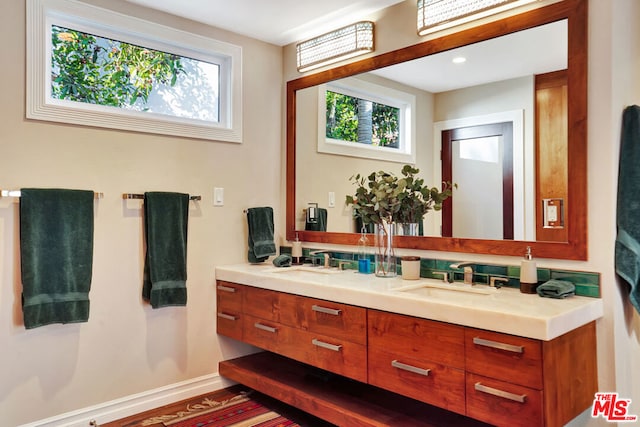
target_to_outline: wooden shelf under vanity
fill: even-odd
[[[262,352],[219,363],[219,371],[221,375],[339,426],[368,427],[394,426],[413,427],[481,427],[487,424],[365,384],[345,378],[269,352]]]

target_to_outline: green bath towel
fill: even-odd
[[[187,273],[187,236],[189,195],[181,193],[159,192],[146,192],[144,206],[146,248],[142,297],[149,302],[153,308],[157,308],[169,306],[185,306],[187,301],[187,291],[186,287]]]
[[[640,166],[640,106],[628,106],[623,113],[617,197],[617,233],[615,245],[615,266],[616,272],[629,286],[629,299],[636,311],[640,314]]]
[[[89,294],[92,276],[94,217],[94,191],[55,189],[39,189],[27,188],[21,189],[20,208],[20,243],[23,315],[25,327],[29,329],[55,323],[67,323],[86,322],[89,317]]]
[[[274,240],[274,232],[273,209],[270,207],[258,207],[256,208],[249,208],[247,212],[248,230],[248,261],[251,263],[257,263],[264,262],[271,255],[276,255],[276,248]]]

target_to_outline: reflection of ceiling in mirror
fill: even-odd
[[[384,68],[371,72],[394,81],[401,75],[402,83],[434,93],[446,91],[536,74],[546,73],[567,68],[567,20],[541,26],[433,55]],[[453,57],[466,57],[466,62],[459,64],[452,63]],[[466,72],[472,66],[473,73]]]

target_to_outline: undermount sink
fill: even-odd
[[[290,267],[286,267],[276,268],[269,270],[269,272],[287,275],[294,274],[304,274],[308,273],[314,275],[318,274],[322,275],[331,274],[338,274],[344,271],[336,268],[330,268],[318,266],[294,266]]]
[[[392,290],[395,291],[409,293],[415,295],[426,296],[430,297],[447,296],[455,297],[456,295],[460,296],[462,294],[482,296],[487,296],[496,294],[497,288],[482,286],[472,286],[467,284],[427,282],[421,282],[396,288]]]

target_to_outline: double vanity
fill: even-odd
[[[220,363],[220,374],[339,425],[482,425],[561,426],[591,406],[597,387],[595,320],[603,315],[601,299],[576,296],[558,300],[520,293],[518,289],[448,283],[431,279],[408,281],[398,278],[380,278],[347,270],[303,266],[286,268],[244,264],[216,268],[217,288],[217,332],[267,351]],[[339,399],[343,386],[318,388],[316,383],[308,381],[310,371],[323,378],[325,383],[347,381],[360,387],[358,398]],[[390,407],[371,402],[380,390],[405,401]],[[403,420],[402,415],[410,413],[414,415]],[[293,372],[304,372],[297,379]]]

